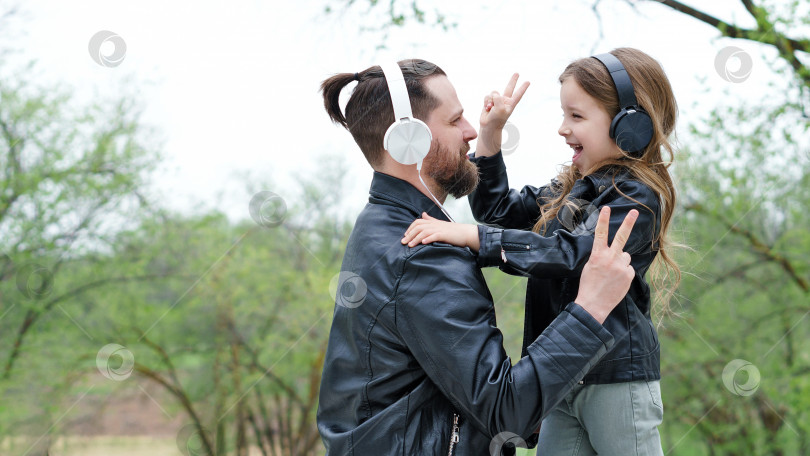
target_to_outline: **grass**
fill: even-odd
[[[174,439],[165,437],[157,438],[146,436],[98,436],[94,437],[70,437],[60,438],[51,448],[51,456],[172,456],[177,456],[181,454]]]
[[[182,454],[178,448],[175,439],[163,437],[158,438],[146,436],[97,436],[93,437],[68,437],[60,438],[51,448],[51,456],[177,456]],[[10,442],[6,441],[0,444],[0,449],[3,454],[11,449],[16,454],[22,454],[28,450],[27,445],[20,444],[10,447]],[[518,449],[517,456],[535,456],[535,450],[528,450]],[[259,456],[260,452],[256,449],[252,449],[250,456]]]
[[[92,437],[66,437],[60,438],[50,447],[50,456],[177,456],[184,454],[179,450],[175,438],[163,437],[137,436],[96,436]],[[15,454],[22,455],[29,451],[31,443],[16,442],[13,444],[7,440],[0,444],[0,454]],[[257,449],[252,449],[249,456],[260,456],[261,452]]]

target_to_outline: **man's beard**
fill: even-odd
[[[469,144],[465,144],[461,149],[454,154],[447,148],[437,144],[431,150],[424,161],[426,174],[433,179],[442,191],[458,199],[471,193],[477,186],[479,182],[479,175],[477,166],[468,160],[466,155],[470,149]]]

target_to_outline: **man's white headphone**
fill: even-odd
[[[380,65],[383,71],[390,93],[395,117],[395,121],[387,130],[384,137],[384,147],[397,162],[405,165],[416,164],[417,169],[421,169],[422,162],[430,150],[432,135],[428,126],[422,121],[413,117],[411,103],[404,76],[398,63],[394,63]]]
[[[391,98],[395,117],[394,123],[389,127],[384,136],[384,147],[396,162],[406,165],[416,164],[419,179],[434,201],[450,221],[454,221],[441,203],[433,194],[421,178],[421,168],[423,160],[429,152],[432,140],[432,135],[428,126],[422,121],[413,117],[409,94],[403,73],[398,63],[394,62],[380,65],[385,77]]]

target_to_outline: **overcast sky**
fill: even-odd
[[[345,194],[346,212],[352,219],[366,201],[372,172],[347,131],[332,124],[324,112],[318,84],[333,73],[358,71],[384,60],[417,57],[435,62],[447,72],[471,121],[476,128],[483,96],[491,90],[502,90],[513,71],[532,84],[511,120],[519,129],[519,147],[506,158],[511,186],[546,183],[573,154],[556,132],[561,118],[557,77],[569,61],[622,46],[638,47],[660,61],[670,77],[680,108],[680,131],[725,98],[756,95],[772,76],[758,44],[717,38],[717,31],[657,4],[642,2],[636,12],[619,0],[603,0],[599,9],[604,29],[600,40],[597,19],[586,0],[569,2],[453,0],[423,3],[428,12],[437,5],[458,27],[449,31],[414,23],[392,31],[387,41],[388,50],[378,51],[381,33],[359,31],[360,27],[372,27],[384,18],[385,2],[369,15],[366,0],[346,10],[341,3],[318,0],[295,2],[246,0],[225,2],[175,1],[84,1],[80,3],[50,0],[28,0],[21,5],[25,18],[12,44],[22,49],[22,56],[38,60],[36,76],[42,82],[61,82],[76,89],[78,102],[126,90],[137,95],[145,107],[144,121],[161,131],[166,159],[160,167],[157,191],[167,196],[165,203],[175,209],[216,208],[235,218],[247,218],[249,196],[241,173],[248,172],[273,184],[266,187],[294,204],[297,196],[293,175],[313,175],[324,153],[341,156],[349,172]],[[714,67],[719,50],[732,45],[742,48],[754,61],[749,79],[738,84],[724,80]],[[103,29],[116,33],[126,43],[126,53],[120,65],[108,68],[93,61],[87,49],[92,36]],[[751,21],[737,0],[692,3],[727,20]],[[470,213],[464,200],[448,206],[458,221]],[[742,61],[731,59],[730,70],[736,70]],[[111,53],[115,46],[108,41],[102,51]],[[323,14],[330,3],[336,13]]]

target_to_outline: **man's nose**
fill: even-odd
[[[477,138],[477,133],[474,127],[464,118],[463,121],[463,137],[465,142],[471,141]]]

